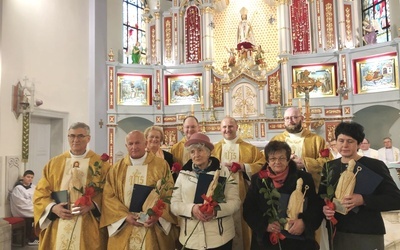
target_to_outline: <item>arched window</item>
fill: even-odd
[[[377,43],[386,42],[391,40],[390,27],[390,7],[389,0],[363,0],[362,11],[362,22],[364,37],[364,44]]]
[[[124,63],[132,63],[132,58],[131,56],[133,48],[138,41],[141,50],[144,53],[146,46],[146,36],[144,28],[145,28],[145,23],[141,15],[144,13],[144,4],[142,0],[123,0],[123,39],[123,48],[125,56]]]

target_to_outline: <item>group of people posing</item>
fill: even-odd
[[[39,181],[34,194],[34,213],[35,229],[40,238],[39,249],[129,249],[133,250],[216,249],[222,250],[279,249],[324,249],[325,245],[338,249],[384,249],[383,237],[385,230],[380,212],[400,209],[400,193],[383,162],[371,158],[359,156],[356,152],[364,138],[363,127],[355,122],[341,123],[336,128],[335,135],[341,158],[334,160],[332,154],[324,154],[325,142],[323,138],[302,127],[303,116],[297,108],[289,108],[284,115],[285,132],[274,137],[265,147],[263,152],[238,137],[238,125],[235,119],[228,117],[223,119],[220,126],[223,139],[214,145],[207,135],[200,133],[198,120],[192,116],[186,117],[183,123],[184,138],[172,147],[170,153],[160,149],[164,137],[162,128],[155,126],[147,128],[144,132],[133,130],[126,137],[127,155],[110,167],[107,154],[99,155],[86,148],[90,140],[90,129],[85,123],[74,123],[68,130],[70,150],[50,160],[43,170],[43,176]],[[55,199],[63,190],[80,192],[78,198],[73,204]],[[332,189],[345,190],[336,206],[341,208],[340,213],[335,209]],[[354,169],[354,178],[342,179],[341,174]],[[321,237],[324,231],[333,227],[335,232],[328,230],[328,238]],[[355,161],[355,166],[348,163]]]

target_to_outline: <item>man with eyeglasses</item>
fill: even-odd
[[[278,135],[274,136],[271,140],[284,141],[289,144],[292,150],[291,158],[296,164],[298,169],[303,169],[312,175],[317,194],[319,188],[321,177],[320,173],[326,160],[325,158],[321,158],[320,153],[321,150],[326,148],[326,141],[320,136],[311,132],[307,129],[303,129],[303,120],[304,118],[299,108],[291,107],[286,110],[284,114],[284,124],[286,131]],[[328,249],[327,242],[328,244],[327,234],[323,231],[326,231],[324,221],[319,230],[317,231],[315,239],[321,245],[321,249]],[[333,159],[332,153],[329,159]]]
[[[101,157],[91,150],[87,150],[87,146],[90,141],[90,130],[89,126],[82,122],[78,122],[71,125],[68,130],[68,141],[71,149],[51,159],[44,168],[43,172],[43,176],[39,181],[34,194],[34,217],[36,233],[40,235],[39,244],[39,249],[64,249],[68,245],[70,249],[106,249],[107,243],[107,233],[106,229],[99,230],[99,225],[100,209],[102,205],[102,189],[109,169],[108,156],[104,153]],[[72,187],[78,189],[80,198],[88,198],[90,202],[85,202],[76,206],[67,198],[65,203],[62,201],[57,204],[56,199],[61,197],[61,194],[66,193],[65,198],[69,197],[69,192],[71,192],[71,184],[74,178],[79,178],[79,182],[83,184],[81,187]],[[94,192],[91,196],[88,192],[92,190],[91,186],[95,187]],[[74,175],[74,171],[79,171],[80,175]]]
[[[304,117],[299,109],[295,107],[291,107],[286,110],[284,114],[284,124],[286,131],[273,137],[271,141],[277,140],[280,141],[284,141],[289,144],[292,150],[292,159],[297,165],[298,169],[303,169],[312,175],[317,192],[319,187],[321,177],[320,174],[323,165],[326,161],[326,158],[321,158],[320,153],[321,150],[326,148],[326,141],[320,136],[311,132],[307,129],[303,129],[303,121]]]
[[[244,141],[237,136],[238,126],[237,121],[231,117],[225,117],[222,121],[220,127],[221,132],[224,138],[216,144],[212,153],[213,156],[220,160],[221,165],[225,165],[230,170],[234,162],[240,165],[239,173],[234,175],[239,187],[239,195],[242,203],[243,203],[249,186],[252,175],[260,171],[266,161],[263,155],[258,148]],[[249,250],[251,245],[251,235],[252,233],[250,228],[244,220],[242,214],[242,208],[233,215],[234,219],[236,234],[233,240],[233,250],[240,250],[244,249]]]
[[[379,159],[379,155],[377,150],[370,148],[370,144],[368,139],[366,138],[364,138],[364,139],[360,145],[360,147],[357,153],[361,156],[364,156],[376,159]]]
[[[173,157],[174,162],[179,162],[182,166],[190,159],[190,155],[184,145],[185,144],[187,140],[189,140],[191,135],[201,131],[199,131],[199,124],[197,118],[193,116],[187,116],[183,121],[183,128],[184,138],[183,138],[177,143],[173,145],[171,149],[171,153]]]

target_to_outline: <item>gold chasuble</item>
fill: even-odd
[[[248,143],[239,138],[240,139],[228,141],[224,139],[218,142],[215,146],[212,155],[220,160],[221,164],[236,162],[245,164],[245,172],[239,172],[233,175],[235,182],[239,184],[239,194],[241,202],[240,210],[233,214],[234,219],[236,234],[235,238],[233,240],[233,250],[249,250],[251,245],[251,229],[244,220],[242,215],[243,211],[243,204],[249,185],[249,181],[252,175],[260,171],[262,167],[265,163],[265,159],[263,155],[255,146]]]
[[[190,155],[188,151],[185,147],[184,145],[187,140],[185,136],[184,138],[177,143],[173,145],[171,149],[171,153],[173,156],[173,161],[176,162],[180,163],[183,166],[189,159],[190,161]]]
[[[100,249],[106,249],[107,235],[106,229],[100,230],[98,218],[95,217],[91,211],[83,215],[76,215],[70,220],[65,220],[58,218],[51,220],[49,219],[50,211],[55,202],[51,197],[51,193],[67,189],[70,193],[74,185],[77,188],[81,187],[85,189],[90,182],[99,183],[101,186],[109,169],[109,164],[101,160],[100,156],[89,150],[86,155],[80,156],[72,156],[68,151],[51,159],[45,167],[44,166],[42,177],[39,181],[34,194],[34,213],[35,231],[39,236],[40,244],[39,249],[58,249],[63,250],[68,248],[72,250],[75,249],[85,250]],[[97,193],[91,198],[100,211],[102,204],[102,193]],[[94,176],[90,174],[95,172],[95,162],[101,165],[100,172]],[[82,195],[78,193],[74,199],[78,198]]]
[[[317,193],[319,186],[321,177],[320,175],[323,165],[326,161],[326,159],[320,157],[320,151],[326,148],[325,141],[322,137],[316,134],[310,132],[309,130],[303,129],[301,133],[302,140],[297,142],[302,142],[301,147],[293,147],[294,140],[287,131],[273,137],[270,141],[274,141],[274,140],[287,142],[292,147],[290,148],[295,149],[301,148],[301,157],[304,161],[306,171],[312,175]],[[333,159],[333,157],[330,153],[330,159]]]
[[[140,164],[132,163],[131,158],[127,155],[113,166],[109,172],[103,193],[103,206],[100,227],[108,227],[109,233],[108,249],[129,250],[139,250],[144,238],[143,250],[169,250],[174,249],[174,243],[177,236],[170,231],[167,235],[158,223],[148,229],[147,235],[145,227],[136,227],[126,222],[125,219],[130,212],[129,209],[134,184],[139,184],[154,187],[159,179],[166,178],[169,187],[173,187],[173,179],[168,164],[165,160],[155,156],[153,153],[147,153],[144,157]],[[170,212],[168,203],[159,221],[164,221],[171,223],[176,224],[176,218]],[[172,192],[170,189],[166,195],[170,196]],[[133,162],[138,162],[134,159]]]

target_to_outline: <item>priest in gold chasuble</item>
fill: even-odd
[[[320,136],[311,132],[307,129],[303,129],[302,122],[304,118],[300,110],[294,107],[291,107],[286,110],[284,114],[284,123],[286,131],[278,135],[274,136],[271,140],[284,141],[289,144],[292,150],[292,158],[296,163],[298,168],[302,169],[303,168],[312,175],[317,191],[320,183],[320,175],[323,165],[326,161],[326,159],[320,156],[320,151],[326,148],[325,140]],[[333,159],[332,154],[329,159]]]
[[[90,129],[85,123],[75,123],[68,129],[68,138],[70,146],[70,150],[50,160],[43,169],[43,176],[39,181],[34,194],[34,214],[35,230],[39,237],[39,249],[80,249],[84,250],[101,249],[106,249],[107,239],[107,231],[99,229],[99,220],[102,203],[102,195],[101,190],[109,169],[108,158],[106,159],[90,150],[85,149],[90,140]],[[71,195],[72,191],[76,191],[74,187],[85,192],[86,187],[94,185],[98,188],[93,196],[91,205],[81,205],[74,207],[74,214],[71,210],[73,201],[57,204],[54,195],[59,194],[61,190]],[[83,193],[78,192],[71,196],[76,200],[81,197]]]
[[[188,116],[184,119],[183,124],[183,132],[185,136],[184,138],[179,141],[179,142],[173,145],[171,149],[171,153],[173,157],[174,162],[178,162],[182,166],[190,159],[190,155],[186,148],[185,149],[184,145],[188,139],[189,140],[191,135],[195,133],[200,132],[199,129],[199,124],[197,118],[193,116]]]
[[[170,212],[168,203],[160,218],[150,217],[144,224],[140,222],[140,214],[136,212],[129,212],[134,185],[137,184],[154,187],[158,180],[163,179],[167,181],[167,186],[173,188],[173,180],[168,163],[164,159],[157,157],[151,152],[146,152],[146,142],[143,133],[139,131],[131,131],[126,138],[126,146],[129,154],[115,164],[111,169],[107,178],[103,194],[103,212],[100,223],[100,227],[107,227],[109,234],[108,249],[137,250],[143,245],[142,250],[168,250],[175,249],[174,243],[177,238],[177,234],[172,229],[172,224],[176,224],[176,218]],[[173,193],[171,189],[164,195],[169,196]],[[137,194],[133,194],[134,200]]]
[[[224,138],[215,145],[212,155],[220,160],[221,164],[229,168],[231,167],[233,162],[240,164],[241,170],[233,176],[239,185],[239,192],[241,203],[241,207],[239,211],[234,214],[234,219],[236,234],[235,238],[233,240],[233,250],[249,250],[251,245],[251,229],[244,220],[242,214],[242,205],[246,195],[251,177],[255,173],[259,172],[262,167],[265,163],[265,159],[262,153],[254,146],[244,141],[237,136],[238,125],[235,119],[230,117],[225,117],[221,123],[221,131]]]

